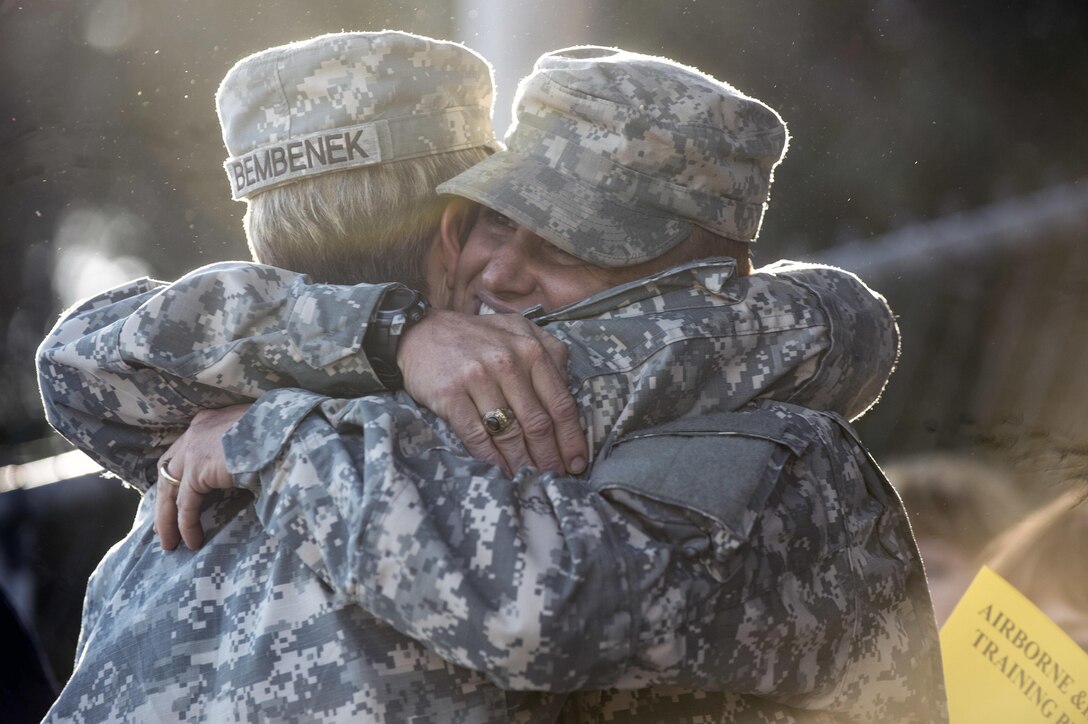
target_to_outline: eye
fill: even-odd
[[[543,254],[554,263],[566,266],[579,266],[587,264],[583,260],[575,256],[548,242],[541,240],[540,245]]]
[[[514,221],[507,216],[493,209],[485,208],[483,215],[484,219],[490,224],[513,230],[517,225]]]

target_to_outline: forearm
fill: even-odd
[[[163,283],[141,279],[97,296],[69,310],[40,345],[36,361],[45,417],[61,434],[109,470],[142,490],[154,481],[154,461],[201,408],[232,404],[242,397],[228,391],[182,379],[127,361],[118,340],[127,321],[167,286]]]
[[[143,488],[154,480],[154,462],[199,410],[246,402],[275,387],[302,385],[327,393],[362,393],[382,389],[360,348],[369,318],[384,286],[340,287],[308,284],[304,276],[255,264],[229,263],[202,268],[170,285],[142,280],[104,293],[68,311],[43,342],[37,357],[39,378],[47,418],[62,434],[113,472]]]
[[[253,398],[268,390],[281,387],[302,387],[326,394],[361,394],[382,389],[361,347],[371,317],[387,285],[346,286],[311,284],[306,276],[271,267],[245,263],[228,263],[202,268],[163,288],[126,319],[115,340],[120,356],[130,364],[149,367],[165,373]]]
[[[855,417],[875,401],[894,365],[898,350],[895,320],[886,303],[853,275],[833,268],[796,264],[780,264],[767,273],[733,279],[731,262],[697,264],[672,270],[650,284],[617,290],[537,319],[570,348],[569,368],[594,454],[606,450],[617,438],[643,427],[695,414],[737,409],[758,398],[784,401]],[[640,289],[644,297],[632,297]]]

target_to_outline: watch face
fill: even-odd
[[[420,295],[415,291],[403,286],[397,286],[388,291],[382,298],[381,305],[384,311],[400,311],[412,306]]]
[[[377,321],[385,325],[389,335],[397,338],[406,327],[416,323],[423,317],[428,305],[425,296],[409,288],[402,286],[396,286],[389,290],[382,298]]]

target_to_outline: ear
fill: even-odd
[[[460,259],[461,251],[477,215],[475,204],[466,200],[457,199],[449,203],[443,213],[440,223],[438,245],[439,257],[445,276],[447,286],[452,285],[454,274]]]

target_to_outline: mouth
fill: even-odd
[[[480,316],[496,314],[499,313],[485,303],[481,301],[476,314]]]

